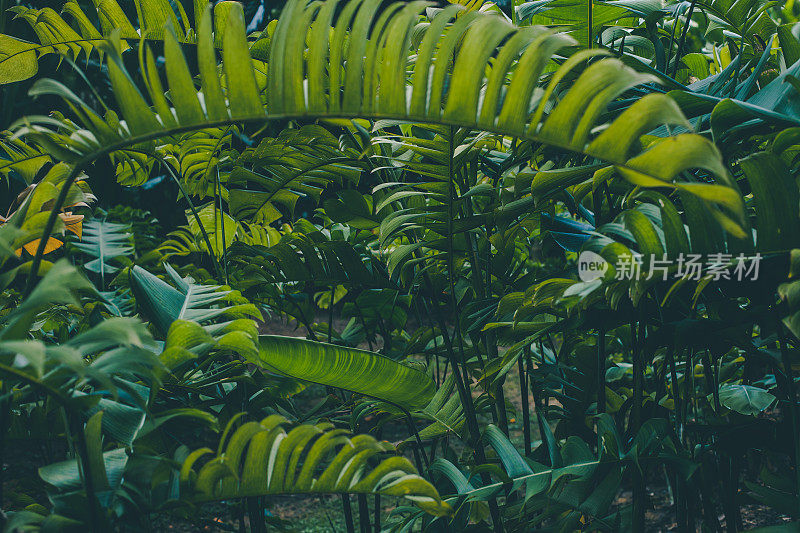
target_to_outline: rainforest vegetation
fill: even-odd
[[[0,338],[0,523],[8,532],[270,531],[425,532],[630,531],[800,531],[800,521],[800,52],[800,7],[790,0],[535,0],[529,2],[336,0],[243,1],[169,0],[0,0]]]

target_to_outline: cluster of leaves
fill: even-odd
[[[644,530],[649,485],[668,484],[676,522],[685,530],[741,530],[741,505],[755,501],[800,520],[800,424],[794,368],[800,341],[800,192],[798,188],[800,42],[794,6],[748,1],[539,1],[515,4],[509,17],[492,3],[452,3],[440,10],[421,2],[384,6],[377,0],[313,3],[294,0],[261,32],[249,32],[240,4],[139,0],[135,16],[112,0],[88,9],[69,1],[61,12],[18,6],[11,11],[35,33],[36,42],[0,34],[0,82],[7,87],[35,78],[30,93],[56,106],[50,116],[27,116],[1,137],[0,176],[25,189],[0,227],[0,374],[0,450],[8,454],[8,440],[45,443],[38,491],[6,497],[16,504],[5,520],[8,530],[143,528],[154,513],[176,513],[222,499],[255,531],[265,530],[264,498],[278,494],[341,493],[346,524],[353,530],[350,494],[356,497],[362,530],[382,529],[381,498],[402,501],[382,525],[391,530]],[[106,179],[128,188],[168,184],[187,220],[163,239],[148,212],[122,207],[101,211],[88,186]],[[88,85],[78,90],[38,74],[40,65],[53,55],[82,72],[98,62],[113,102]],[[607,266],[598,277],[580,279],[577,254],[591,252]],[[298,337],[261,334],[283,320],[297,325]],[[759,266],[747,283],[725,274],[745,263]],[[691,276],[683,268],[687,255],[707,262]],[[631,505],[617,499],[630,486]],[[372,518],[366,495],[375,495]],[[325,387],[321,403],[311,393]]]

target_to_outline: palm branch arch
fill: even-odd
[[[107,58],[108,72],[121,115],[100,116],[68,89],[54,80],[39,80],[31,93],[57,95],[67,102],[81,126],[34,117],[22,121],[13,134],[46,146],[54,156],[73,167],[43,232],[48,237],[72,182],[89,162],[124,148],[187,131],[231,124],[261,123],[276,119],[341,118],[397,119],[479,129],[544,144],[596,158],[615,167],[619,174],[638,186],[677,188],[696,195],[711,208],[727,230],[737,235],[746,226],[741,196],[713,142],[689,132],[651,140],[643,147],[642,136],[663,124],[691,131],[691,126],[675,102],[662,93],[648,94],[610,121],[605,116],[608,104],[629,88],[657,81],[652,75],[638,73],[614,58],[600,58],[587,66],[564,92],[572,71],[600,52],[590,49],[562,55],[576,44],[570,36],[540,27],[516,27],[496,15],[465,11],[456,4],[437,12],[426,25],[418,25],[425,2],[396,3],[379,13],[380,0],[354,0],[341,7],[337,0],[308,3],[304,0],[290,0],[270,36],[261,36],[258,47],[268,38],[268,62],[252,60],[241,5],[225,1],[224,33],[220,36],[213,32],[211,10],[207,8],[196,24],[199,92],[170,23],[164,33],[164,50],[169,96],[168,102],[148,45],[139,47],[142,93],[121,61],[122,37],[117,30],[100,46]],[[674,181],[687,170],[699,168],[705,171],[708,181],[696,183]],[[43,251],[41,245],[32,263],[29,287],[34,283]],[[556,56],[559,60],[547,83],[540,87],[540,78]],[[417,50],[412,50],[412,38],[420,30],[424,31]],[[222,73],[220,77],[216,52],[219,41],[222,45]]]

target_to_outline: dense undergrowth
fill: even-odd
[[[536,1],[516,4],[289,0],[280,15],[266,3],[70,0],[64,4],[0,2],[0,184],[6,217],[0,217],[0,500],[7,531],[154,531],[223,511],[240,531],[295,529],[274,510],[287,495],[340,498],[340,525],[351,531],[606,531],[738,531],[754,524],[795,532],[800,515],[800,416],[796,376],[800,331],[800,199],[797,179],[800,144],[800,27],[794,2],[707,0]],[[667,495],[662,514],[652,514],[656,492]]]

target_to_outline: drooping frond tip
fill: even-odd
[[[430,514],[441,516],[451,513],[450,506],[442,500],[435,488],[419,475],[408,460],[396,455],[380,458],[395,449],[389,442],[381,442],[368,435],[351,436],[345,430],[335,429],[328,423],[296,426],[287,432],[284,428],[288,421],[278,415],[272,415],[259,422],[246,422],[228,436],[229,431],[224,432],[216,456],[195,471],[195,465],[200,458],[214,452],[207,448],[196,450],[189,455],[182,466],[180,475],[182,490],[187,499],[197,502],[238,498],[271,494],[324,494],[328,493],[373,494],[405,498]]]

